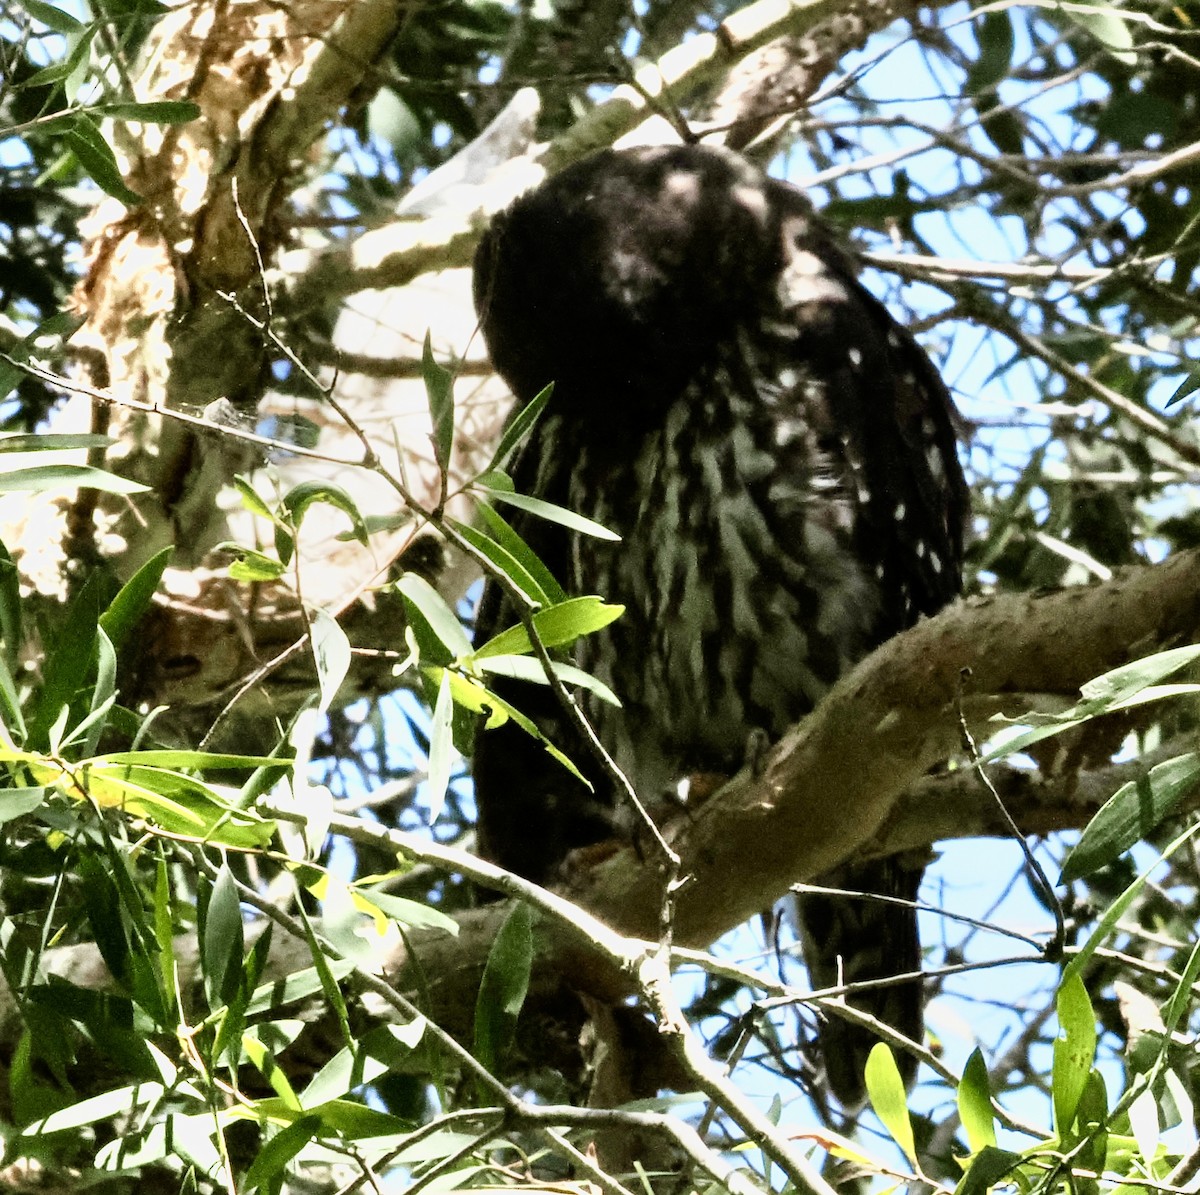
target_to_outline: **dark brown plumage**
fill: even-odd
[[[736,154],[707,146],[601,152],[557,175],[496,219],[476,255],[476,302],[492,361],[522,404],[553,380],[555,393],[512,470],[517,489],[588,515],[621,535],[619,545],[593,539],[540,519],[520,517],[516,528],[571,593],[600,594],[628,608],[614,626],[579,643],[574,660],[613,688],[623,707],[587,704],[601,741],[648,801],[690,773],[738,770],[755,731],[776,737],[811,709],[838,677],[879,643],[950,601],[959,592],[966,497],[947,392],[923,351],[856,279],[855,271],[796,189],[768,178]],[[565,749],[596,785],[592,795],[514,726],[479,735],[475,762],[481,851],[510,869],[539,880],[550,879],[569,850],[612,835],[614,794],[545,688],[511,681],[505,693]],[[807,961],[817,986],[920,968],[915,913],[893,906],[807,897],[800,903]],[[857,1102],[868,1039],[840,1024],[822,1030],[822,1049],[833,1089],[846,1102]],[[918,983],[865,994],[858,1002],[919,1040],[922,1021]],[[920,874],[889,860],[841,870],[834,882],[913,897]],[[477,630],[481,640],[515,619],[495,584],[486,588]]]

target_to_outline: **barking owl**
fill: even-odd
[[[627,608],[617,623],[578,642],[572,661],[608,684],[622,704],[584,703],[600,741],[648,803],[690,774],[738,771],[755,736],[777,737],[809,711],[841,675],[883,641],[946,604],[959,593],[966,500],[949,395],[923,350],[858,281],[855,268],[799,192],[724,149],[693,145],[602,152],[568,168],[495,219],[475,257],[475,299],[492,362],[523,405],[552,381],[554,392],[512,467],[516,489],[595,519],[621,537],[616,544],[523,514],[515,527],[570,594],[598,594]],[[546,687],[509,680],[503,690],[589,776],[590,791],[512,724],[478,735],[474,762],[481,852],[527,878],[550,880],[567,852],[614,835],[616,794]],[[876,979],[921,969],[915,911],[901,905],[806,895],[798,904],[806,958],[815,986]],[[859,1102],[869,1034],[832,1021],[820,1033],[829,1084],[844,1103]],[[915,898],[920,870],[884,859],[841,868],[823,882],[853,890]],[[921,1040],[921,985],[911,982],[865,990],[852,1002]],[[490,583],[479,611],[478,642],[516,619],[498,585]]]

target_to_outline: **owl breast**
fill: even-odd
[[[574,443],[568,426],[547,428],[548,439],[563,438],[553,457],[572,462],[569,505],[622,535],[620,545],[580,537],[574,544],[571,578],[575,593],[596,591],[627,606],[627,614],[605,632],[580,641],[576,662],[621,695],[622,709],[591,701],[588,708],[606,748],[649,801],[691,771],[736,772],[754,730],[775,738],[816,703],[843,671],[864,655],[877,636],[881,598],[880,579],[855,547],[859,500],[849,465],[821,438],[794,395],[739,393],[735,379],[753,377],[740,360],[737,369],[720,364],[699,379],[667,410],[661,428],[646,436],[634,454],[607,451],[589,435]],[[816,394],[821,385],[792,370],[792,384]]]

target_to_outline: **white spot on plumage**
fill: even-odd
[[[863,358],[863,352],[857,347],[851,347],[848,351],[848,357],[852,367],[856,369],[862,366]]]
[[[849,292],[844,283],[837,278],[817,255],[807,251],[793,251],[780,275],[777,293],[782,304],[789,308],[804,304],[827,303],[843,303],[849,299]]]

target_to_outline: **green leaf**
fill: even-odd
[[[511,1042],[518,1017],[528,990],[533,954],[531,909],[523,902],[518,902],[504,923],[489,953],[477,999],[475,1019],[475,1054],[480,1063],[491,1072],[496,1070]]]
[[[0,492],[68,493],[83,488],[118,494],[132,494],[146,492],[149,487],[88,465],[56,464],[0,471]]]
[[[274,824],[249,811],[240,810],[217,796],[215,792],[201,781],[175,772],[132,764],[113,764],[101,756],[69,767],[54,759],[27,752],[7,753],[0,749],[0,758],[18,756],[36,782],[56,787],[73,800],[83,800],[82,782],[88,798],[102,809],[112,809],[133,817],[139,817],[177,835],[197,841],[246,849],[265,845],[275,834]]]
[[[510,720],[532,737],[538,740],[549,754],[589,790],[593,787],[569,758],[548,739],[533,721],[514,706],[484,686],[467,677],[452,672],[451,679],[456,703],[467,709],[480,714],[489,713],[485,728],[492,730]]]
[[[209,1008],[215,1012],[234,999],[239,983],[244,953],[244,929],[235,881],[227,865],[223,864],[208,891],[208,899],[200,903],[199,942]]]
[[[1146,883],[1152,872],[1175,853],[1178,848],[1193,837],[1200,829],[1200,823],[1190,827],[1177,836],[1159,855],[1121,894],[1118,898],[1109,904],[1099,922],[1083,947],[1078,950],[1064,969],[1064,982],[1070,977],[1078,977],[1090,961],[1096,950],[1114,932],[1117,924]]]
[[[316,967],[306,967],[286,977],[255,988],[246,1009],[247,1017],[261,1015],[308,998],[323,990],[323,981]],[[335,983],[350,974],[354,969],[354,964],[348,960],[328,959],[327,966],[331,981]]]
[[[180,769],[191,768],[212,771],[247,770],[263,767],[289,767],[291,762],[287,758],[209,752],[182,748],[163,748],[112,752],[96,757],[95,763],[143,765]]]
[[[320,607],[311,612],[309,626],[313,656],[317,674],[319,693],[318,709],[322,714],[328,711],[349,670],[352,654],[349,639],[336,620]]]
[[[0,790],[0,825],[16,819],[36,810],[45,802],[47,791],[44,787],[19,787]]]
[[[994,1121],[987,1068],[981,1050],[977,1047],[969,1057],[958,1087],[957,1098],[958,1109],[972,1153],[977,1153],[985,1148],[996,1144]]]
[[[344,1096],[359,1087],[371,1083],[388,1070],[387,1064],[371,1058],[362,1050],[353,1050],[344,1047],[325,1063],[313,1077],[300,1097],[302,1107],[315,1107],[332,1099]]]
[[[1094,816],[1065,860],[1059,882],[1067,883],[1089,874],[1110,862],[1148,835],[1177,808],[1181,800],[1200,783],[1200,753],[1192,752],[1154,766],[1147,774],[1121,786]]]
[[[1081,686],[1081,693],[1085,700],[1104,702],[1107,708],[1122,708],[1147,687],[1157,684],[1168,676],[1200,658],[1200,643],[1156,653],[1112,670]]]
[[[326,482],[308,481],[297,485],[285,495],[282,505],[288,513],[290,526],[295,530],[299,529],[309,508],[316,503],[331,506],[343,512],[350,519],[355,539],[365,546],[369,541],[369,535],[362,516],[350,494],[340,487]]]
[[[422,353],[422,371],[432,423],[432,440],[436,461],[443,473],[448,469],[453,446],[454,428],[453,375],[435,360],[432,352],[430,331],[426,331]]]
[[[1153,654],[1101,675],[1081,687],[1082,700],[1063,713],[1051,715],[1025,715],[1019,724],[996,736],[996,743],[983,758],[985,763],[1022,750],[1034,743],[1061,733],[1097,716],[1162,698],[1189,694],[1196,691],[1196,685],[1158,687],[1159,682],[1200,657],[1200,644]],[[1032,723],[1033,729],[1024,729]]]
[[[249,583],[274,581],[285,574],[287,566],[278,560],[258,551],[230,542],[225,542],[217,545],[219,549],[233,554],[237,557],[228,567],[228,574],[231,579]]]
[[[19,571],[5,545],[0,542],[0,637],[3,641],[4,657],[11,668],[19,668],[19,659],[23,638],[23,621]],[[7,680],[15,705],[16,693],[10,672],[6,669]]]
[[[593,633],[611,624],[624,612],[625,606],[604,603],[599,597],[586,596],[569,599],[532,615],[533,625],[543,645],[549,649],[567,645],[582,636]],[[534,649],[524,626],[514,626],[495,636],[474,653],[474,660],[497,656],[529,654]]]
[[[507,549],[483,533],[467,525],[455,524],[457,533],[490,562],[494,569],[520,591],[530,605],[548,605],[552,600],[532,573]]]
[[[23,713],[20,707],[20,700],[12,674],[4,657],[0,655],[0,721],[8,730],[14,741],[21,742],[25,741],[27,734]]]
[[[549,383],[528,403],[518,411],[508,423],[488,467],[488,472],[503,469],[512,453],[527,437],[553,393],[554,383]]]
[[[477,505],[477,512],[495,541],[504,548],[521,563],[547,597],[549,603],[563,602],[568,596],[545,564],[493,507],[487,503],[480,501]]]
[[[1200,388],[1200,369],[1193,369],[1182,380],[1165,404],[1165,409],[1169,409],[1177,404]]]
[[[192,101],[154,101],[141,103],[133,102],[119,102],[97,105],[94,110],[103,115],[114,119],[156,124],[184,124],[198,119],[202,113],[200,107]]]
[[[303,903],[297,909],[304,927],[306,942],[327,1003],[333,1009],[343,1041],[348,1046],[353,1046],[354,1038],[349,1025],[349,1015],[345,1000],[335,979],[334,964],[340,960],[327,956],[319,941]]]
[[[1162,1010],[1164,1032],[1168,1034],[1174,1032],[1180,1020],[1190,1007],[1193,996],[1193,986],[1200,975],[1200,939],[1194,943],[1187,963],[1184,968],[1180,980]]]
[[[1094,1061],[1097,1038],[1095,1016],[1083,980],[1076,974],[1065,976],[1055,997],[1061,1035],[1054,1043],[1053,1058],[1053,1100],[1056,1130],[1062,1140],[1067,1140]]]
[[[120,651],[138,623],[150,607],[154,595],[174,551],[173,547],[166,547],[146,561],[124,585],[99,619],[99,625],[108,637],[116,651]]]
[[[371,888],[363,887],[361,881],[355,890],[358,898],[377,908],[390,919],[409,928],[424,929],[435,929],[455,935],[459,932],[458,922],[432,906]]]
[[[352,1140],[356,1140],[385,1136],[397,1136],[412,1131],[413,1125],[404,1120],[351,1101],[334,1100],[307,1111],[303,1115],[318,1115],[325,1130],[341,1134]],[[227,1114],[230,1119],[260,1122],[264,1120],[291,1122],[299,1118],[294,1108],[277,1098],[268,1098],[231,1107]]]
[[[129,945],[125,930],[125,919],[117,886],[96,855],[81,852],[77,866],[85,900],[84,905],[97,948],[110,972],[120,985],[126,988],[129,972]]]
[[[129,206],[136,206],[142,202],[142,198],[125,184],[114,154],[97,127],[85,114],[78,113],[64,136],[64,142],[73,153],[81,166],[104,191]]]
[[[81,22],[54,5],[40,0],[22,0],[22,5],[32,17],[57,33],[69,35],[79,32],[84,28]]]
[[[257,1068],[280,1098],[298,1114],[301,1110],[301,1104],[284,1069],[277,1063],[276,1056],[288,1048],[305,1029],[305,1021],[290,1019],[268,1022],[254,1026],[241,1033],[240,1050],[229,1050],[231,1065],[235,1056],[239,1067],[246,1059]],[[244,1008],[239,1008],[239,1020]]]
[[[115,703],[117,663],[116,654],[111,642],[102,628],[98,627],[96,638],[96,672],[94,684],[88,700],[88,715],[72,729],[70,735],[63,741],[63,747],[78,743],[82,751],[89,756],[94,754],[98,748],[100,737],[107,725],[108,714]]]
[[[146,1082],[128,1086],[123,1086],[77,1102],[25,1127],[22,1131],[21,1136],[35,1137],[81,1127],[101,1121],[130,1115],[162,1098],[166,1091],[161,1084]]]
[[[992,1187],[1001,1183],[1023,1160],[1022,1155],[988,1145],[973,1158],[970,1167],[956,1188],[955,1195],[985,1195]]]
[[[178,1024],[182,1002],[174,945],[173,893],[166,860],[160,856],[156,866],[154,900],[154,933],[158,948],[158,961],[160,976],[160,985],[164,995],[165,1014],[169,1023]]]
[[[872,1108],[885,1128],[913,1164],[917,1162],[914,1135],[907,1105],[907,1092],[890,1047],[885,1042],[877,1042],[869,1054],[865,1069],[865,1085]]]
[[[405,573],[396,583],[396,588],[403,598],[411,627],[421,649],[423,662],[445,664],[470,654],[471,644],[457,616],[429,583],[415,573]]]
[[[85,684],[87,676],[94,666],[102,585],[102,578],[94,571],[70,605],[66,619],[47,652],[41,689],[29,717],[29,740],[39,747],[47,745],[50,729],[62,715],[63,710],[74,702]]]
[[[1099,4],[1091,8],[1076,3],[1063,6],[1062,10],[1069,20],[1087,32],[1125,66],[1137,66],[1137,55],[1133,50],[1133,37],[1126,19],[1115,9],[1107,5]]]
[[[260,1150],[246,1173],[244,1180],[244,1190],[254,1190],[282,1172],[287,1165],[313,1138],[321,1127],[321,1117],[314,1115],[305,1115],[272,1136]]]
[[[278,523],[279,519],[266,500],[259,495],[248,478],[242,475],[237,475],[234,479],[233,485],[241,498],[243,506],[250,512],[268,521],[273,525]]]
[[[1079,1163],[1082,1167],[1098,1172],[1104,1170],[1108,1135],[1106,1129],[1108,1110],[1107,1092],[1103,1079],[1098,1070],[1093,1067],[1089,1072],[1076,1112],[1078,1136],[1086,1142],[1078,1155]]]
[[[424,1036],[425,1023],[422,1018],[403,1026],[383,1025],[367,1033],[355,1051],[344,1047],[315,1074],[301,1096],[301,1103],[305,1108],[317,1107],[369,1084],[393,1067],[398,1069],[410,1061],[412,1053]]]
[[[110,446],[113,442],[109,437],[95,434],[53,433],[16,433],[0,435],[0,453],[23,453],[39,451],[60,451],[78,449],[103,448]]]
[[[545,671],[540,661],[529,656],[508,655],[478,659],[474,662],[480,672],[509,677],[535,683],[546,683]],[[564,684],[576,686],[592,693],[608,704],[619,707],[621,702],[610,689],[596,678],[576,667],[557,661],[551,661],[551,668],[555,676]]]
[[[447,792],[454,755],[453,734],[453,699],[448,672],[443,671],[439,682],[430,731],[429,766],[426,788],[426,795],[429,806],[429,821],[431,826],[441,814]]]
[[[619,542],[620,536],[596,522],[557,505],[525,495],[496,488],[493,484],[481,487],[495,499],[551,522],[564,526],[576,532],[606,541]]]

